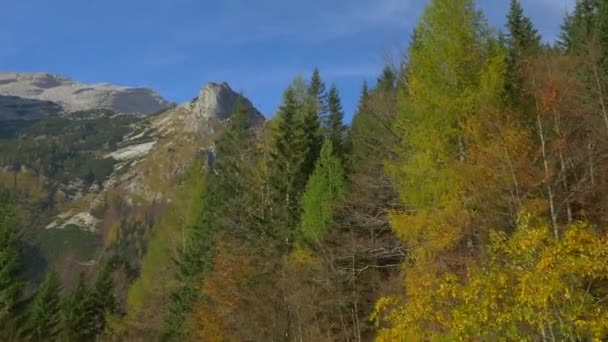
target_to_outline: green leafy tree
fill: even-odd
[[[48,341],[57,339],[60,332],[61,314],[61,301],[60,297],[61,285],[58,274],[54,271],[48,274],[46,279],[39,288],[32,305],[29,322],[32,339],[39,341]]]
[[[331,223],[334,202],[344,194],[345,188],[344,173],[341,160],[335,154],[331,140],[327,140],[323,146],[320,157],[313,173],[308,182],[302,201],[303,211],[300,226],[300,235],[304,242],[309,243],[316,242]]]

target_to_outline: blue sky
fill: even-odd
[[[0,71],[43,71],[65,75],[84,82],[108,82],[114,84],[151,87],[170,100],[182,102],[195,96],[202,85],[210,81],[227,81],[235,90],[242,91],[267,116],[272,116],[280,102],[283,90],[297,74],[308,75],[317,65],[327,83],[335,82],[341,91],[347,116],[351,116],[364,79],[373,82],[387,60],[388,54],[406,46],[410,34],[427,1],[423,0],[166,0],[0,0]],[[563,15],[571,8],[575,0],[522,0],[525,9],[547,41],[552,41],[558,34]],[[478,0],[477,4],[483,9],[492,25],[502,29],[509,0]]]

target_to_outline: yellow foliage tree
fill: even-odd
[[[608,238],[597,235],[592,227],[584,223],[576,223],[565,227],[562,240],[555,239],[548,224],[533,221],[528,215],[521,220],[515,233],[510,237],[503,232],[491,232],[486,258],[468,269],[464,282],[452,274],[446,274],[434,287],[427,287],[423,278],[420,285],[424,289],[426,306],[413,305],[421,302],[401,304],[397,299],[385,298],[377,304],[376,317],[384,317],[391,327],[381,330],[378,340],[387,341],[419,339],[458,340],[515,340],[519,341],[554,340],[602,340],[608,333],[608,245]]]

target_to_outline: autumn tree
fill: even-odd
[[[501,61],[487,58],[492,54],[492,38],[481,14],[476,10],[472,1],[466,0],[451,1],[434,0],[426,9],[416,30],[418,42],[410,50],[407,80],[407,96],[402,95],[397,122],[395,128],[401,140],[396,150],[399,160],[390,165],[388,170],[396,180],[401,201],[406,210],[391,215],[392,230],[407,244],[409,251],[409,261],[406,265],[405,288],[408,298],[401,310],[422,310],[416,314],[430,317],[435,315],[426,295],[428,289],[438,286],[437,282],[443,274],[463,269],[472,255],[476,253],[476,246],[484,233],[474,228],[475,210],[472,203],[466,196],[467,173],[463,171],[470,159],[470,149],[473,139],[467,126],[479,119],[479,111],[482,105],[500,95],[501,87],[484,90],[481,84],[486,72],[493,70],[492,64]],[[423,327],[403,332],[415,336],[424,331]]]
[[[608,269],[601,260],[607,254],[605,238],[596,234],[590,226],[584,223],[571,224],[564,229],[563,239],[556,239],[549,225],[527,213],[520,217],[516,233],[510,236],[503,232],[493,231],[490,235],[486,256],[467,270],[467,282],[463,283],[455,275],[449,274],[442,277],[439,286],[427,290],[429,310],[435,314],[427,314],[426,310],[407,310],[405,306],[399,306],[398,299],[384,299],[379,305],[379,309],[395,305],[400,308],[391,312],[388,317],[392,324],[391,328],[381,330],[378,338],[381,342],[412,338],[411,332],[425,339],[490,340],[569,340],[602,339],[608,332],[608,308],[603,300],[607,294],[605,284]]]

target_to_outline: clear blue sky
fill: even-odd
[[[327,83],[335,82],[341,90],[347,117],[351,116],[364,79],[373,82],[386,61],[386,53],[405,46],[426,0],[102,0],[0,0],[0,71],[43,71],[65,75],[84,82],[108,82],[114,84],[151,87],[170,100],[182,102],[195,96],[202,85],[210,81],[227,81],[234,89],[244,92],[266,116],[272,116],[280,102],[283,90],[297,74],[308,75],[317,65]],[[563,16],[576,0],[522,0],[524,7],[547,41],[555,40]],[[493,26],[502,28],[509,0],[477,0]]]

